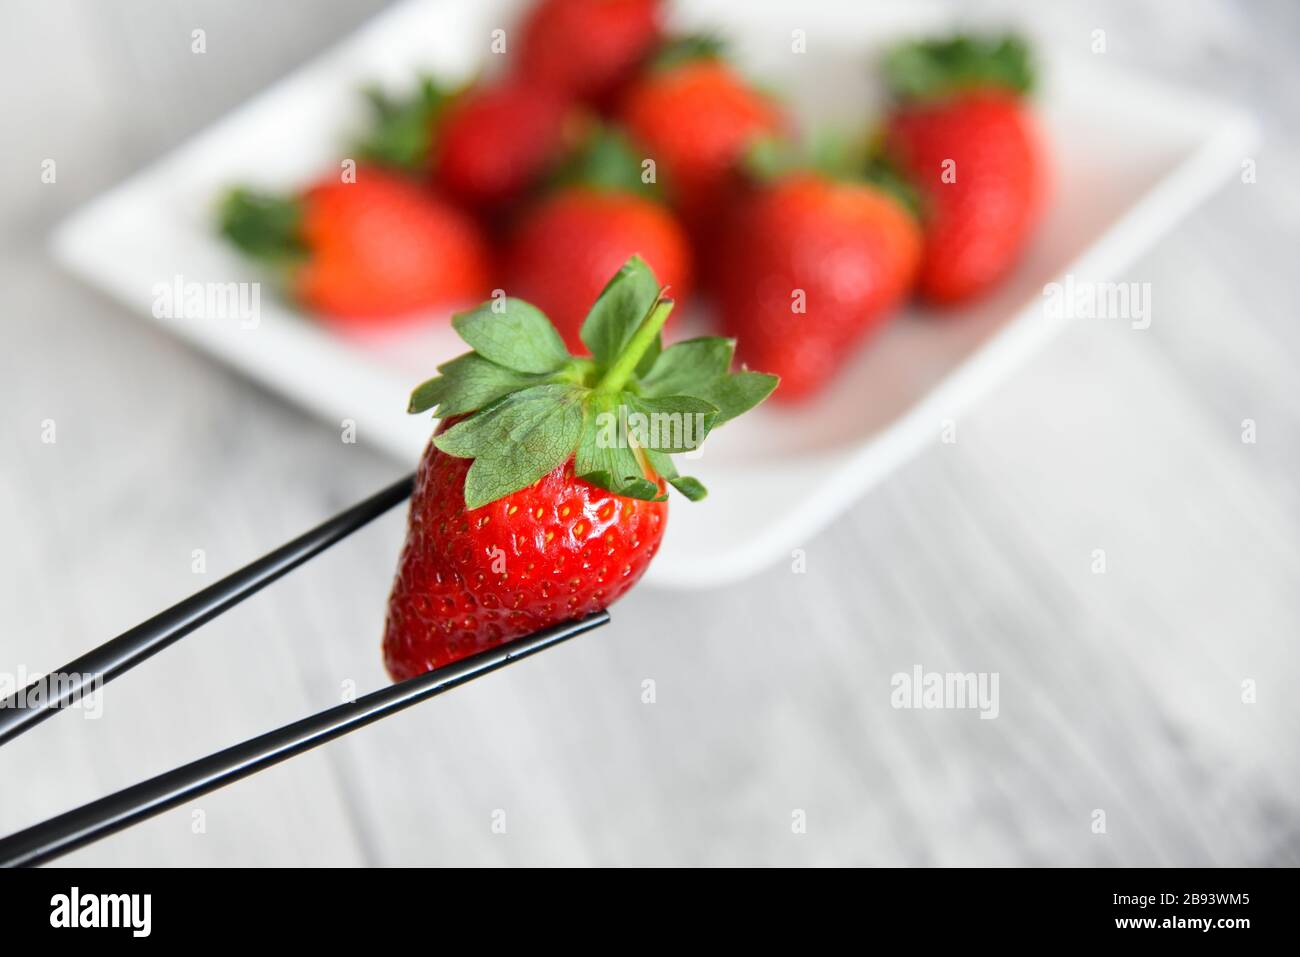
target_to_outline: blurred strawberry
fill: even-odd
[[[920,259],[921,235],[912,213],[893,194],[865,181],[841,181],[808,170],[781,176],[742,202],[728,225],[719,267],[718,296],[724,333],[738,339],[737,357],[747,364],[769,370],[782,378],[775,397],[787,401],[803,399],[818,393],[851,354],[851,348],[877,331],[909,290]]]
[[[471,204],[482,207],[498,207],[520,199],[552,167],[561,153],[565,122],[568,111],[563,101],[539,88],[511,83],[470,91],[448,107],[436,135],[432,160],[435,174],[442,187]]]
[[[585,316],[611,275],[632,255],[640,255],[680,304],[687,299],[692,283],[690,249],[683,231],[671,213],[640,180],[640,164],[622,139],[609,131],[596,130],[570,167],[560,188],[522,216],[512,234],[504,260],[509,294],[534,304],[550,317],[573,352],[584,351],[578,333]]]
[[[523,23],[519,70],[527,81],[570,98],[579,99],[599,107],[610,107],[643,61],[660,40],[661,0],[543,0],[531,9]]]
[[[375,116],[374,128],[360,147],[365,160],[402,170],[431,170],[442,193],[473,209],[496,211],[519,200],[547,174],[562,153],[567,123],[573,112],[564,99],[544,89],[511,80],[449,92],[425,77],[414,95],[403,100],[375,90],[367,91]]]
[[[684,38],[668,45],[645,74],[632,86],[619,113],[634,141],[656,162],[657,172],[698,246],[711,246],[716,224],[735,190],[737,165],[754,141],[782,133],[785,125],[781,111],[769,98],[749,85],[720,57],[717,43],[706,38]]]
[[[939,304],[959,303],[984,293],[1013,268],[1041,217],[1048,188],[1048,162],[1036,125],[1023,98],[1033,83],[1028,51],[1019,39],[981,40],[958,36],[950,39],[909,44],[894,49],[885,60],[885,73],[897,101],[886,122],[885,147],[894,162],[909,176],[923,197],[925,249],[918,287],[922,296]]]
[[[220,210],[221,232],[245,253],[284,270],[291,296],[315,312],[351,325],[367,325],[427,308],[478,300],[487,288],[488,252],[476,225],[462,213],[407,179],[372,167],[361,166],[355,182],[345,183],[335,176],[323,178],[297,196],[277,196],[237,188],[226,197]]]

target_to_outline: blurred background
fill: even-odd
[[[804,546],[805,572],[783,562],[738,585],[705,593],[639,589],[615,608],[613,626],[66,857],[68,863],[106,865],[729,864],[1030,865],[1294,865],[1300,862],[1300,588],[1299,274],[1295,267],[1300,221],[1300,9],[1290,2],[962,3],[954,18],[1024,27],[1048,49],[1086,50],[1100,28],[1114,64],[1245,106],[1262,129],[1255,183],[1230,182],[1117,279],[1152,284],[1154,324],[1140,336],[1123,324],[1077,323],[961,419],[960,442],[932,445]],[[0,288],[6,292],[0,360],[0,530],[0,671],[58,666],[400,476],[410,465],[355,443],[62,273],[47,254],[48,233],[63,217],[351,32],[384,5],[376,2],[14,2],[0,38],[0,110],[7,136],[0,158]],[[310,712],[383,683],[378,635],[404,522],[396,511],[106,690],[102,719],[65,714],[0,750],[0,830],[8,832]],[[915,668],[1000,674],[1000,715],[893,709],[889,680]],[[207,30],[208,54],[190,54],[193,28]],[[58,183],[41,183],[41,161],[58,158]],[[57,443],[41,441],[44,421],[57,421]]]

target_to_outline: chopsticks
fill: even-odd
[[[30,866],[45,862],[345,734],[609,622],[609,613],[602,611],[581,620],[557,625],[391,686],[285,726],[160,775],[16,833],[0,840],[0,866]]]
[[[87,694],[177,641],[387,511],[410,496],[415,478],[412,473],[299,537],[82,656],[43,679],[38,679],[0,703],[0,746]]]
[[[315,747],[608,622],[608,612],[601,611],[578,621],[561,623],[310,716],[162,774],[1,839],[0,866],[38,865]],[[408,498],[415,482],[412,473],[292,541],[51,673],[59,680],[37,679],[0,703],[0,745],[8,741],[185,636]]]

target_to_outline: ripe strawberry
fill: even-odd
[[[228,195],[221,209],[221,230],[241,250],[284,269],[292,297],[313,311],[353,326],[370,324],[441,305],[460,304],[480,298],[487,287],[488,252],[475,223],[416,184],[393,174],[365,166],[358,168],[355,182],[343,182],[335,176],[323,178],[295,197],[278,197],[237,188]]]
[[[572,185],[564,187],[524,215],[513,232],[505,258],[507,286],[510,293],[539,307],[556,325],[569,348],[577,354],[583,349],[579,333],[586,313],[613,273],[633,254],[642,257],[680,304],[689,295],[691,284],[691,252],[686,237],[671,213],[642,188],[639,163],[617,136],[598,132],[577,160],[571,176]]]
[[[609,192],[578,186],[563,190],[526,215],[513,236],[506,259],[507,289],[540,308],[552,319],[570,350],[582,352],[579,332],[587,310],[619,264],[635,253],[645,259],[678,299],[689,294],[691,270],[690,249],[682,230],[667,210],[656,202],[628,193]]]
[[[402,100],[372,89],[368,93],[376,118],[370,137],[360,144],[361,154],[369,161],[409,171],[430,170],[441,191],[461,204],[479,210],[496,211],[520,199],[544,177],[561,154],[572,110],[562,98],[544,89],[510,80],[449,93],[425,77],[414,96]]]
[[[509,83],[467,93],[449,107],[434,138],[433,163],[436,178],[450,193],[477,207],[498,207],[518,199],[544,175],[560,155],[568,109],[562,100],[539,88]]]
[[[610,106],[661,37],[661,0],[544,0],[533,8],[523,23],[519,72],[530,82],[570,98],[576,98],[601,107]]]
[[[733,192],[736,167],[750,146],[759,139],[779,135],[785,124],[781,113],[774,103],[747,84],[705,41],[684,40],[664,53],[659,60],[629,91],[619,115],[635,141],[653,158],[674,206],[679,210],[698,245],[712,245],[713,229]]]
[[[571,459],[526,488],[472,511],[464,507],[464,483],[472,461],[441,453],[432,443],[421,460],[411,505],[411,523],[389,606],[384,643],[385,664],[395,681],[405,679],[563,620],[585,617],[616,601],[640,579],[659,547],[667,519],[667,502],[623,498],[575,477]]]
[[[706,494],[696,479],[677,475],[670,454],[696,447],[709,429],[759,403],[775,386],[776,378],[754,372],[729,372],[733,342],[715,337],[693,340],[661,350],[660,331],[672,307],[649,268],[635,257],[620,269],[592,307],[581,334],[593,358],[573,358],[544,314],[519,299],[488,303],[453,320],[458,332],[476,350],[441,366],[440,375],[414,390],[409,411],[435,410],[445,421],[422,457],[409,514],[408,533],[390,600],[383,644],[386,664],[393,679],[407,678],[556,623],[584,616],[615,601],[639,579],[656,551],[666,524],[665,482],[695,501]]]
[[[905,46],[894,51],[886,61],[886,72],[899,101],[887,119],[884,144],[894,162],[911,178],[923,197],[925,247],[918,292],[933,302],[950,305],[982,294],[1012,269],[1041,217],[1048,188],[1048,162],[1036,125],[1022,97],[1032,83],[1027,50],[1019,40],[980,41],[959,37]]]
[[[729,225],[719,270],[718,297],[724,331],[740,339],[739,356],[746,363],[774,371],[782,378],[777,398],[788,401],[806,398],[820,389],[850,354],[851,347],[878,329],[911,287],[920,258],[921,234],[913,217],[894,196],[867,182],[842,182],[809,171],[787,175],[758,190],[740,205]]]

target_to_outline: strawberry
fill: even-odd
[[[580,329],[588,309],[611,276],[631,255],[640,255],[680,303],[688,296],[691,284],[691,253],[686,237],[671,213],[641,184],[639,164],[619,136],[598,130],[573,164],[567,184],[523,216],[513,232],[504,261],[509,292],[541,308],[556,325],[570,350],[581,352]]]
[[[520,74],[530,82],[570,98],[576,98],[598,107],[609,107],[661,37],[661,0],[545,0],[533,7],[523,23],[520,56]]]
[[[458,99],[448,110],[438,131],[432,158],[435,174],[445,189],[479,207],[497,207],[520,198],[532,186],[536,184],[561,152],[567,109],[563,101],[540,89],[518,84],[505,84],[475,91]]]
[[[353,183],[334,176],[322,178],[298,195],[285,198],[238,188],[227,196],[220,210],[221,230],[240,250],[283,269],[292,297],[321,316],[356,327],[442,305],[460,304],[480,298],[487,287],[488,252],[476,225],[463,214],[411,181],[376,168],[361,166]]]
[[[918,285],[920,295],[937,304],[960,303],[984,293],[1014,267],[1043,212],[1047,190],[1048,162],[1038,130],[1023,98],[1033,81],[1025,44],[1010,36],[993,42],[957,37],[899,47],[886,58],[886,73],[897,100],[885,124],[885,147],[895,164],[911,178],[923,198],[925,250]]]
[[[837,181],[815,172],[791,172],[762,187],[740,204],[730,222],[719,267],[718,298],[724,332],[740,339],[739,357],[747,363],[776,372],[782,381],[776,397],[786,401],[804,399],[819,390],[850,354],[850,348],[877,330],[909,290],[920,260],[921,235],[913,216],[890,192],[866,182]]]
[[[466,510],[462,496],[471,461],[442,453],[431,444],[421,460],[411,507],[411,524],[390,601],[384,639],[384,659],[393,680],[402,680],[566,619],[583,617],[616,601],[640,579],[660,545],[667,518],[667,502],[626,499],[574,476],[572,460],[554,469],[530,486],[471,512]],[[492,556],[500,556],[496,569],[492,569]]]
[[[687,38],[669,46],[645,75],[630,90],[621,108],[621,119],[635,141],[654,159],[672,201],[701,247],[712,246],[714,227],[734,190],[736,167],[754,141],[781,134],[785,123],[780,109],[768,98],[747,84],[718,54],[716,46],[705,40]]]
[[[455,328],[474,350],[439,367],[439,375],[413,391],[410,412],[436,411],[445,421],[423,454],[410,507],[407,537],[389,603],[383,645],[386,664],[393,679],[403,679],[562,621],[579,618],[612,603],[636,583],[655,554],[667,522],[666,482],[694,501],[706,493],[697,480],[677,474],[670,454],[696,447],[710,429],[761,402],[777,384],[774,377],[754,372],[730,372],[733,342],[717,338],[696,339],[661,349],[660,330],[673,306],[644,262],[634,258],[620,269],[591,308],[581,332],[592,358],[573,358],[544,314],[517,298],[494,301],[455,318]]]
[[[442,192],[463,205],[478,210],[497,211],[518,200],[541,181],[561,154],[572,112],[564,99],[542,88],[511,80],[493,84],[481,84],[457,91],[447,91],[428,78],[423,78],[415,95],[403,99],[375,90],[367,91],[376,120],[368,138],[358,145],[362,156],[369,161],[408,171],[430,171]]]

